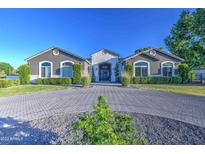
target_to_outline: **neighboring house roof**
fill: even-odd
[[[123,61],[125,61],[136,56],[143,54],[145,54],[151,57],[156,58],[150,55],[146,54],[147,53],[152,50],[154,50],[161,53],[173,58],[174,58],[181,61],[185,60],[181,58],[170,53],[162,51],[158,49],[154,48],[150,48],[150,49],[140,52],[133,54],[127,57],[125,57]]]
[[[87,58],[85,59],[91,63],[92,62],[91,58]]]
[[[58,50],[70,55],[71,55],[85,61],[89,64],[91,63],[86,59],[82,57],[72,53],[64,49],[54,46],[52,47],[51,47],[38,53],[31,56],[25,59],[27,61],[33,58],[45,53],[49,51],[54,49],[58,49]]]
[[[118,56],[119,58],[119,54],[110,50],[103,48],[103,49],[96,51],[90,54],[92,55],[98,52],[103,51],[107,52],[115,56]]]
[[[194,70],[205,70],[205,67],[196,67],[194,68],[192,69]]]

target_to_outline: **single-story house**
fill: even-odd
[[[31,66],[31,80],[34,81],[38,78],[56,78],[61,77],[59,78],[72,77],[73,75],[73,63],[81,63],[83,67],[83,72],[94,76],[93,77],[96,82],[116,82],[116,77],[115,72],[117,63],[119,68],[120,75],[123,75],[126,64],[133,64],[133,76],[151,76],[149,77],[158,76],[177,76],[177,65],[181,63],[183,59],[179,57],[169,53],[153,48],[134,54],[124,58],[120,58],[120,55],[117,53],[107,49],[102,49],[91,54],[91,58],[87,59],[58,47],[52,47],[42,51],[26,59],[27,63]]]

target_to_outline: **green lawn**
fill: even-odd
[[[145,89],[156,90],[171,92],[183,94],[187,94],[199,96],[205,96],[205,86],[198,86],[182,85],[136,85]]]
[[[27,94],[31,93],[40,92],[44,92],[54,90],[59,90],[70,89],[70,87],[66,86],[61,86],[45,85],[27,85],[23,86],[19,86],[6,88],[0,88],[0,97],[12,96],[17,95]]]

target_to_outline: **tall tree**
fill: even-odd
[[[166,38],[165,37],[165,42],[170,52],[184,59],[185,61],[191,68],[205,65],[205,9],[196,9],[195,11],[191,13],[187,10],[183,11],[180,16],[180,18],[177,22],[172,28],[171,30],[171,34]]]
[[[4,62],[0,62],[0,71],[4,71],[6,75],[7,74],[10,74],[13,70],[14,68],[9,64]]]

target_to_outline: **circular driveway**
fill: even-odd
[[[48,117],[54,115],[72,113],[76,113],[88,111],[92,111],[93,104],[97,102],[97,98],[101,95],[105,96],[110,106],[114,111],[143,113],[153,115],[174,119],[204,127],[205,127],[205,97],[178,94],[172,93],[132,88],[125,88],[114,86],[95,86],[91,88],[74,88],[70,90],[50,91],[51,92],[30,94],[18,96],[14,96],[5,98],[0,98],[0,118],[7,118],[9,117],[18,120],[24,121],[28,121],[36,119]]]

